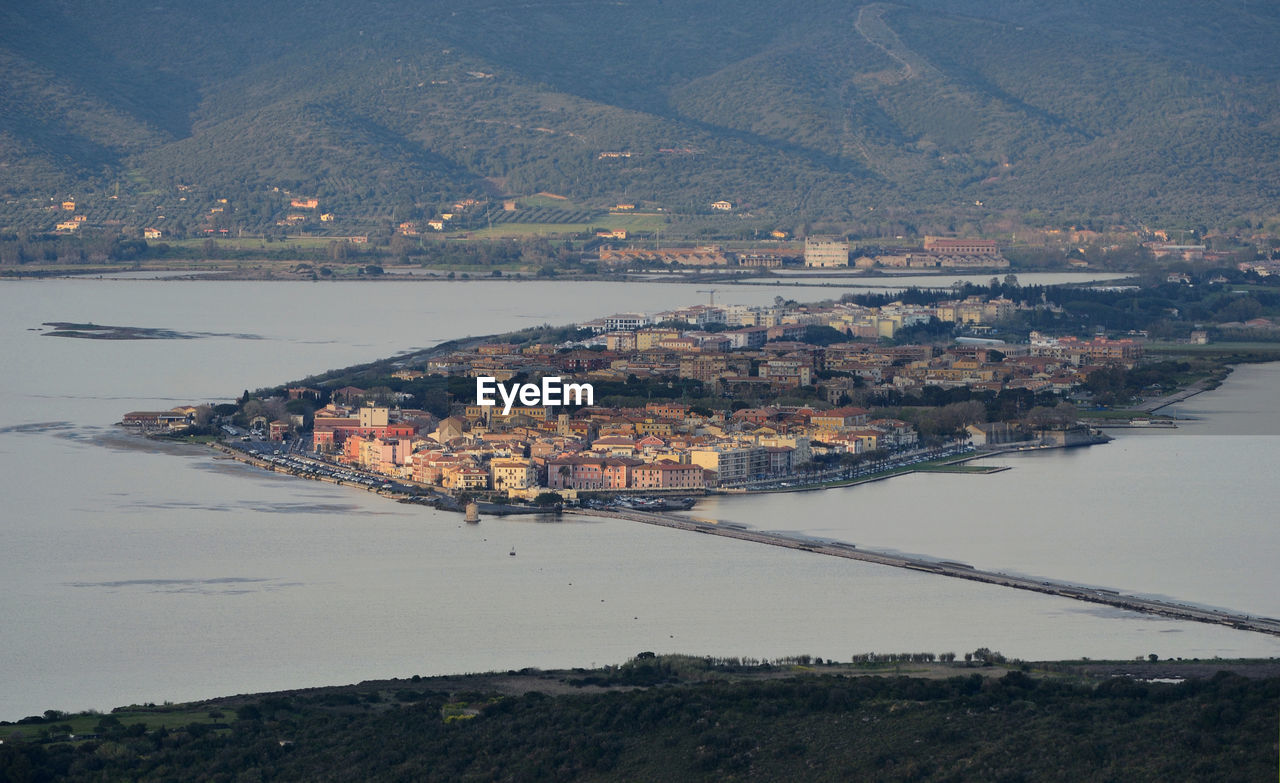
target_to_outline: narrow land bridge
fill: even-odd
[[[1119,593],[1111,590],[1079,586],[1056,580],[1044,580],[976,569],[966,564],[859,549],[850,544],[809,539],[772,532],[757,531],[733,522],[708,522],[676,514],[639,511],[564,509],[565,514],[623,519],[654,525],[708,534],[890,566],[909,569],[1085,601],[1177,619],[1223,625],[1238,629],[1280,636],[1280,620]]]
[[[1064,597],[1177,619],[1223,625],[1237,629],[1280,636],[1280,620],[1150,598],[1124,594],[1108,589],[1084,587],[1057,580],[1044,580],[976,569],[968,564],[859,549],[852,544],[818,540],[772,532],[756,531],[738,523],[705,521],[672,513],[659,513],[634,510],[602,510],[565,508],[562,513],[589,517],[622,519],[671,528],[708,534],[907,569]],[[251,455],[221,446],[221,450],[233,459],[278,472],[292,472]],[[349,483],[335,477],[309,476],[339,484]],[[397,493],[378,490],[378,494],[399,497]]]

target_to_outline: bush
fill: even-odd
[[[558,505],[563,503],[563,498],[559,493],[553,492],[544,492],[537,495],[532,501],[533,505],[544,507]]]

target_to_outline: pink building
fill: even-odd
[[[669,462],[659,462],[636,466],[632,471],[632,488],[657,490],[662,489],[702,489],[705,485],[702,466]]]
[[[472,466],[472,460],[466,456],[446,453],[438,451],[424,452],[412,454],[413,474],[414,480],[421,483],[435,485],[442,481],[445,470],[463,466]]]
[[[547,461],[547,486],[552,489],[600,490],[605,489],[604,466],[605,458],[569,456]]]
[[[359,419],[350,417],[326,417],[316,416],[313,423],[313,447],[318,451],[329,451],[341,447],[349,437],[372,438],[412,438],[416,433],[416,426],[409,424],[394,423],[384,426],[362,427]]]
[[[592,456],[574,456],[558,457],[547,462],[547,486],[552,489],[597,490],[626,490],[631,484],[633,467],[642,464],[637,460],[619,458]]]

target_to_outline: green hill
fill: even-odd
[[[706,212],[720,198],[759,223],[794,227],[825,220],[870,233],[889,220],[969,221],[1034,211],[1062,219],[1224,222],[1240,215],[1273,216],[1280,191],[1280,6],[1265,3],[1071,0],[1050,6],[1019,0],[922,0],[911,5],[811,3],[789,14],[766,2],[498,3],[460,6],[438,2],[360,6],[320,0],[283,5],[234,0],[203,5],[55,0],[0,8],[0,226],[46,229],[56,220],[49,201],[72,196],[125,230],[165,219],[176,235],[215,225],[258,234],[288,214],[289,195],[318,197],[338,233],[434,215],[459,198],[554,191],[595,207],[636,200],[680,214]],[[231,202],[225,216],[211,221],[208,210],[218,197]]]
[[[0,781],[296,781],[573,780],[940,781],[1269,780],[1276,766],[1275,710],[1280,690],[1273,662],[1247,666],[1225,662],[1100,664],[1084,675],[1081,664],[1052,664],[1032,676],[1017,668],[912,662],[811,666],[808,657],[783,664],[749,665],[643,653],[637,659],[607,670],[539,671],[371,682],[350,686],[231,697],[193,704],[125,707],[106,715],[49,712],[0,727]],[[1177,684],[1146,681],[1137,677],[1189,678]]]

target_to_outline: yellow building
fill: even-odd
[[[492,405],[487,406],[475,405],[469,405],[465,408],[464,417],[469,420],[478,420],[488,417],[494,421],[504,421],[518,417],[525,417],[538,421],[543,421],[547,419],[547,408],[542,406],[513,406],[508,414],[503,414],[503,405],[499,399]]]
[[[674,423],[671,421],[664,421],[653,419],[646,419],[645,421],[635,423],[634,428],[636,433],[642,435],[654,435],[662,437],[668,437],[672,435],[674,431]]]
[[[359,420],[361,428],[369,428],[384,427],[388,426],[389,420],[389,409],[384,406],[378,406],[376,407],[362,407],[359,411]]]
[[[451,466],[443,469],[442,482],[443,486],[447,488],[466,491],[487,489],[489,482],[489,472],[481,468],[468,465],[466,466]]]
[[[498,490],[521,490],[536,485],[536,470],[527,460],[513,459],[493,460],[490,464],[490,475],[492,486]]]
[[[636,344],[636,350],[647,350],[653,348],[659,347],[663,339],[674,339],[679,337],[679,331],[675,329],[642,329],[635,332]]]
[[[367,468],[378,469],[382,463],[383,447],[383,442],[378,439],[361,439],[359,443],[358,462],[361,466]]]

